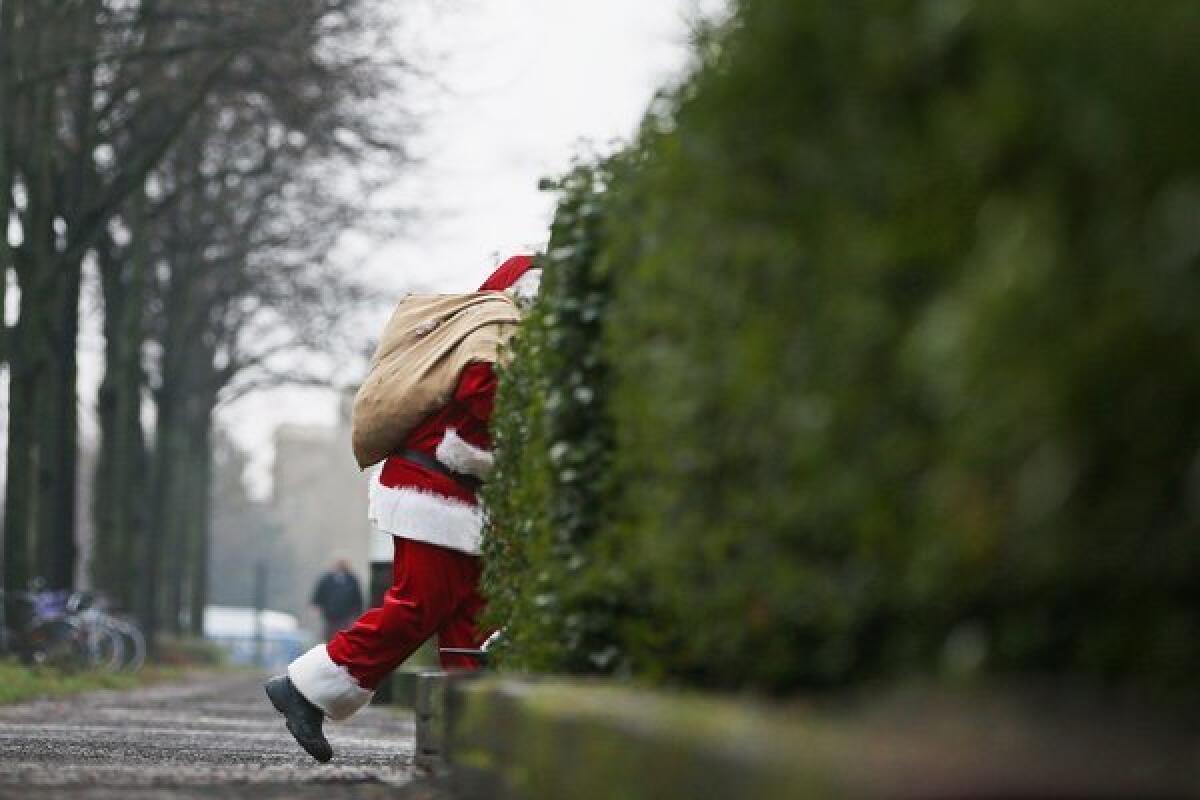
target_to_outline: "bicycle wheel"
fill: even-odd
[[[82,630],[86,644],[88,662],[91,667],[108,671],[118,671],[124,663],[126,646],[124,638],[114,625],[114,618],[102,612],[89,609],[76,615],[75,620]]]
[[[121,638],[123,642],[123,662],[120,667],[123,671],[135,672],[144,665],[146,654],[146,646],[144,636],[138,626],[121,618],[110,617],[112,626]]]
[[[26,649],[33,664],[57,667],[61,669],[76,670],[85,666],[88,662],[88,654],[85,635],[80,626],[68,618],[56,618],[36,622],[28,633]]]

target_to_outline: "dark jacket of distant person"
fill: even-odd
[[[341,621],[355,618],[362,613],[364,606],[362,591],[357,578],[343,562],[321,576],[316,585],[310,602],[319,608],[327,621]]]

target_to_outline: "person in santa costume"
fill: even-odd
[[[484,638],[477,621],[485,603],[479,588],[483,518],[477,493],[492,464],[488,426],[498,383],[491,363],[475,362],[462,369],[451,400],[411,430],[401,451],[387,458],[370,487],[369,515],[379,530],[392,535],[394,544],[393,581],[380,606],[367,611],[350,627],[291,662],[285,674],[270,679],[264,688],[299,744],[318,761],[327,762],[334,754],[321,729],[325,719],[345,720],[369,702],[377,685],[434,634],[442,648],[478,649]],[[509,291],[523,305],[535,298],[541,269],[533,269],[531,256],[516,256],[505,261],[482,285],[479,291]],[[442,653],[442,667],[472,669],[479,666],[471,655]]]

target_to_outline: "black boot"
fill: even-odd
[[[272,678],[266,682],[264,687],[267,695],[274,707],[285,716],[287,727],[301,747],[320,763],[328,762],[333,756],[332,748],[322,732],[324,714],[297,690],[287,675],[280,675]]]

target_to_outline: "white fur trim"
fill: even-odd
[[[449,497],[418,489],[385,487],[377,479],[371,481],[368,516],[380,531],[393,535],[438,545],[475,555],[479,555],[484,517],[480,508]]]
[[[293,661],[288,667],[288,675],[296,689],[310,702],[321,710],[326,716],[335,721],[344,720],[355,713],[369,702],[375,692],[359,686],[344,666],[334,663],[328,654],[325,644],[314,647]]]
[[[435,451],[435,455],[439,462],[455,472],[474,476],[481,479],[486,478],[493,466],[494,458],[492,453],[484,449],[474,446],[459,436],[454,428],[448,428]]]

